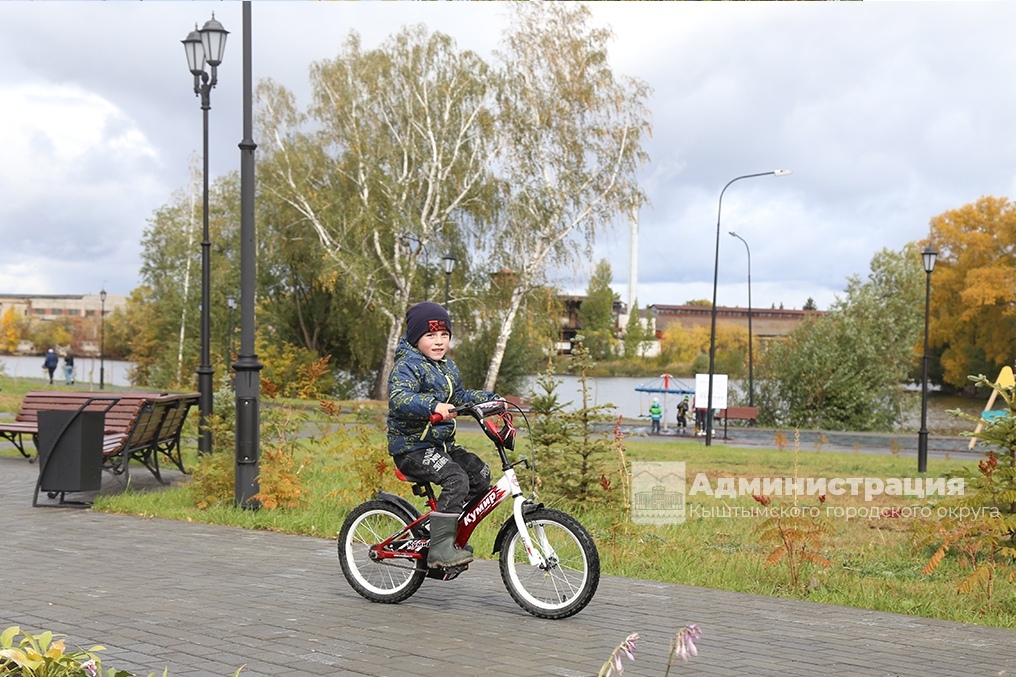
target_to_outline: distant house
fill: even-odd
[[[107,294],[104,302],[99,294],[64,295],[16,294],[0,294],[0,318],[11,311],[17,316],[30,323],[63,320],[74,326],[84,329],[87,339],[82,339],[80,330],[74,334],[80,344],[73,347],[78,355],[99,355],[100,321],[103,317],[108,318],[115,310],[125,308],[127,303],[127,297],[119,294]],[[15,350],[15,354],[41,354],[45,346],[37,347],[27,340],[22,340]],[[73,346],[53,346],[61,356]]]
[[[107,318],[115,309],[126,307],[127,296],[115,294],[108,294],[104,303],[98,294],[70,295],[8,294],[0,294],[0,317],[11,307],[19,315],[44,320],[52,320],[65,317],[99,317],[104,313]]]
[[[559,354],[570,354],[575,336],[581,333],[581,322],[579,318],[579,312],[582,303],[587,297],[583,295],[566,295],[558,297],[563,309],[561,320],[561,328],[560,339],[555,347]],[[623,316],[627,319],[627,310],[626,305],[619,301],[614,301],[612,312],[615,322],[614,327],[615,331],[625,325],[619,323],[619,318]]]
[[[785,336],[805,319],[826,315],[827,311],[809,310],[794,310],[770,308],[751,308],[752,336],[762,339]],[[665,305],[657,304],[647,307],[655,316],[656,335],[660,337],[669,325],[677,323],[687,330],[698,326],[711,327],[712,307],[707,305]],[[748,329],[748,308],[718,306],[716,310],[718,324],[725,323]]]

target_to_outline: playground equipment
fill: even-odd
[[[1007,366],[1002,368],[996,381],[996,385],[1003,388],[1011,388],[1016,387],[1016,377],[1011,367]],[[998,394],[998,390],[992,389],[987,403],[982,413],[982,419],[985,421],[990,421],[1007,413],[1003,411],[995,412],[992,408]],[[972,450],[976,444],[977,438],[972,436],[968,446],[968,450]],[[974,436],[981,430],[984,423],[979,421],[974,431]]]
[[[636,387],[635,390],[641,393],[659,393],[663,394],[663,431],[667,433],[668,427],[668,409],[667,394],[692,395],[696,392],[686,384],[666,372],[659,377]],[[640,399],[640,413],[642,410]]]

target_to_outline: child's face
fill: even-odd
[[[440,331],[425,334],[420,338],[417,344],[418,349],[428,358],[435,361],[442,359],[447,351],[449,345],[450,333],[446,331]]]

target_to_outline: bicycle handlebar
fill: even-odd
[[[478,421],[490,416],[504,413],[507,409],[505,400],[498,399],[471,405],[463,405],[452,409],[450,413],[468,413]],[[444,420],[444,416],[439,413],[432,413],[429,418],[430,423],[435,424]]]

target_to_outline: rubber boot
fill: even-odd
[[[454,547],[454,541],[457,531],[458,516],[454,514],[433,512],[430,517],[430,528],[431,536],[427,562],[428,568],[460,566],[469,563],[473,558],[470,552]]]

